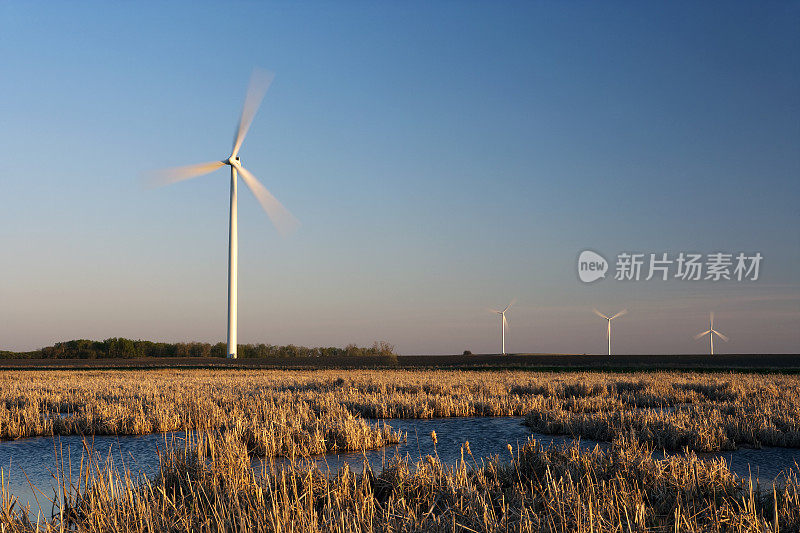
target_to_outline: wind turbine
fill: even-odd
[[[501,345],[502,355],[505,355],[505,330],[508,325],[505,314],[512,306],[515,303],[516,299],[514,299],[501,311],[490,309],[490,312],[497,314],[501,316]]]
[[[237,175],[240,175],[280,233],[285,235],[295,229],[299,223],[255,177],[255,176],[242,166],[238,155],[244,139],[259,106],[273,78],[272,74],[260,69],[255,69],[252,74],[237,129],[235,133],[231,155],[222,160],[169,169],[157,172],[151,182],[152,186],[166,185],[210,173],[226,165],[230,166],[231,173],[230,190],[229,255],[228,284],[228,304],[227,357],[236,359],[237,355],[238,230],[237,225]]]
[[[709,335],[710,351],[710,355],[714,355],[714,345],[713,340],[714,334],[720,337],[723,341],[727,342],[729,338],[715,329],[713,325],[714,321],[714,313],[711,311],[710,316],[709,329],[696,335],[694,338],[696,340],[706,335]]]
[[[611,317],[609,317],[601,313],[597,309],[593,309],[593,312],[599,316],[607,320],[607,329],[608,351],[608,355],[611,356],[611,321],[614,319],[624,315],[628,312],[624,309]]]

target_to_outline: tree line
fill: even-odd
[[[33,352],[22,352],[0,351],[0,358],[85,359],[158,357],[225,357],[227,353],[227,344],[221,342],[213,344],[196,342],[182,343],[167,343],[114,337],[100,341],[81,339],[60,342]],[[350,357],[396,357],[394,345],[380,340],[369,347],[360,347],[354,344],[350,344],[344,347],[309,347],[290,345],[280,346],[268,344],[238,344],[238,358],[327,358]]]

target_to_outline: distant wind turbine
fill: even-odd
[[[207,174],[227,165],[231,167],[230,198],[228,297],[228,306],[227,357],[236,359],[237,355],[237,339],[238,247],[237,208],[237,174],[240,174],[244,182],[252,192],[277,229],[282,234],[287,234],[296,228],[298,222],[258,180],[246,169],[241,165],[239,151],[256,112],[273,78],[272,74],[256,68],[252,74],[238,126],[234,137],[232,151],[229,157],[223,160],[169,169],[157,172],[151,182],[152,186],[165,185]]]
[[[710,351],[710,355],[714,355],[714,346],[713,339],[715,333],[719,337],[726,342],[730,339],[728,337],[718,331],[714,329],[714,313],[711,311],[710,316],[709,329],[696,335],[694,338],[696,340],[706,335],[709,335]]]
[[[494,309],[490,309],[490,311],[501,316],[501,351],[502,355],[505,355],[505,331],[508,325],[505,314],[512,306],[515,303],[516,299],[515,299],[510,302],[506,308],[500,311]]]
[[[593,312],[599,316],[607,320],[607,329],[608,351],[608,355],[611,356],[611,321],[614,319],[624,315],[628,312],[624,309],[611,317],[609,317],[601,313],[597,309],[593,309]]]

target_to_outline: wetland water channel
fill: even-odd
[[[34,521],[40,508],[43,516],[50,517],[56,483],[54,476],[57,463],[68,476],[71,468],[73,482],[77,481],[82,458],[91,448],[102,466],[110,456],[117,471],[127,469],[135,475],[153,476],[157,471],[159,462],[158,451],[163,451],[167,442],[173,438],[182,446],[185,437],[183,433],[135,436],[99,436],[95,437],[67,436],[29,438],[0,442],[0,463],[8,491],[18,499],[18,506],[29,505]],[[462,444],[469,440],[472,457],[466,456],[468,464],[480,463],[483,458],[498,455],[503,459],[510,458],[507,446],[511,444],[515,451],[531,437],[538,439],[543,445],[569,443],[578,440],[567,436],[532,433],[520,417],[412,419],[391,419],[384,422],[407,435],[407,442],[375,450],[319,456],[305,460],[316,463],[322,470],[336,470],[347,464],[351,470],[361,471],[365,458],[375,470],[380,470],[383,463],[399,455],[415,462],[427,455],[437,455],[442,461],[451,465],[460,461]],[[761,487],[768,487],[781,472],[800,464],[800,449],[786,448],[762,448],[699,454],[702,459],[723,457],[731,470],[745,479],[749,476],[760,479]],[[579,446],[587,451],[597,446],[608,448],[609,444],[580,439]],[[436,432],[438,441],[435,450],[431,437],[432,430]],[[279,468],[287,460],[275,457],[274,462]],[[261,458],[253,461],[254,468],[261,469]],[[656,458],[663,456],[663,452],[655,452]],[[57,453],[64,459],[57,462]],[[385,421],[368,420],[372,423]]]

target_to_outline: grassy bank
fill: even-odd
[[[368,423],[350,412],[330,396],[299,395],[290,390],[279,390],[261,377],[244,372],[221,375],[208,371],[155,371],[143,374],[139,372],[70,372],[59,374],[44,372],[7,373],[0,377],[0,438],[5,439],[46,435],[134,435],[172,431],[199,430],[238,431],[253,453],[267,456],[300,454],[307,455],[336,451],[370,449],[398,442],[401,436],[380,425]]]
[[[706,451],[734,449],[741,446],[800,446],[800,377],[789,375],[658,373],[631,374],[432,371],[387,370],[338,371],[201,370],[4,372],[0,377],[0,440],[42,435],[95,434],[129,435],[178,430],[222,431],[241,430],[250,450],[266,456],[316,453],[374,448],[396,441],[402,437],[383,426],[365,422],[364,418],[422,418],[468,416],[524,416],[532,430],[609,441],[620,436],[630,436],[661,449]]]
[[[761,493],[729,472],[722,461],[699,461],[692,455],[653,460],[650,449],[630,439],[618,439],[608,451],[581,452],[578,447],[543,448],[534,440],[504,457],[480,463],[471,456],[468,443],[463,444],[461,461],[449,468],[430,455],[415,465],[397,459],[379,473],[366,467],[360,475],[346,469],[330,475],[292,463],[279,470],[262,467],[260,472],[252,470],[246,443],[236,433],[223,435],[218,433],[197,436],[200,444],[194,448],[170,449],[162,457],[158,476],[142,484],[134,483],[129,475],[117,475],[109,466],[85,463],[80,480],[61,479],[61,497],[54,517],[45,524],[33,524],[27,513],[15,509],[13,497],[3,491],[0,503],[0,525],[4,531],[66,530],[83,532],[146,531],[200,532],[239,531],[357,532],[366,531],[566,531],[589,532],[674,531],[727,531],[731,532],[796,531],[800,528],[800,485],[796,470],[778,483],[773,491]]]

